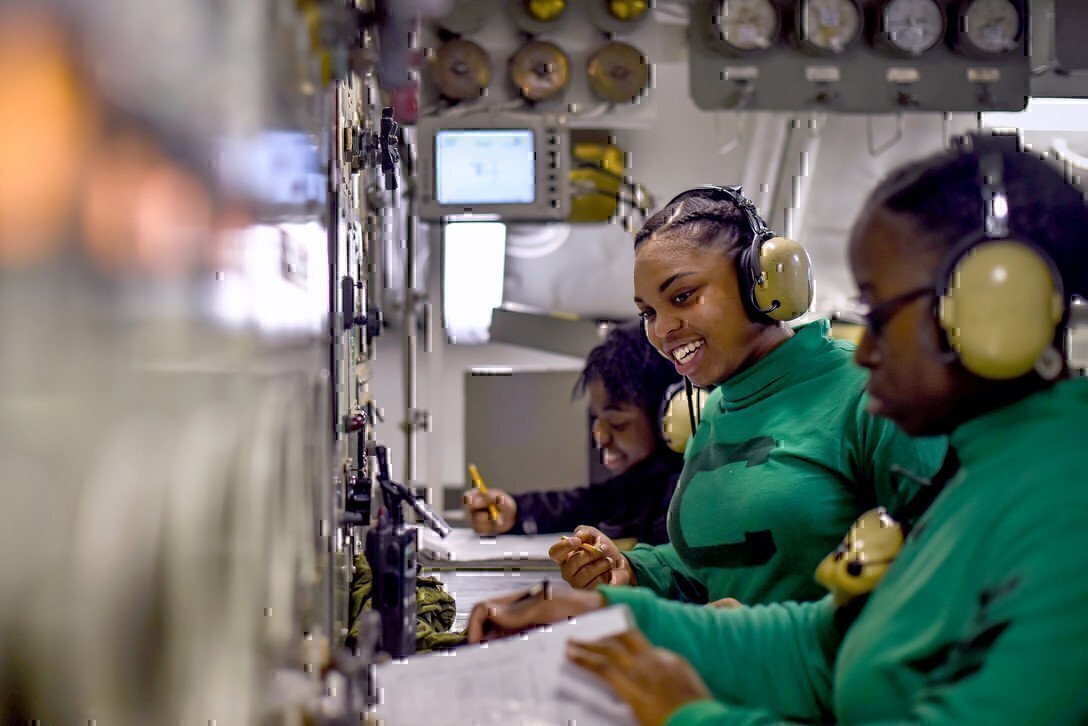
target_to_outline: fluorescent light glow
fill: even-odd
[[[498,222],[458,222],[445,224],[443,228],[443,307],[444,325],[450,343],[481,343],[488,341],[492,310],[502,304],[506,245],[506,226]]]
[[[982,125],[989,128],[1011,128],[1026,131],[1050,131],[1061,132],[1088,130],[1088,99],[1042,98],[1031,98],[1025,110],[1018,112],[991,112],[982,114]]]
[[[254,225],[233,232],[231,261],[217,276],[211,290],[210,309],[213,316],[230,327],[255,329],[264,334],[319,334],[325,330],[328,312],[327,239],[325,230],[319,223]]]

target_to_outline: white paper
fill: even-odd
[[[629,630],[628,609],[619,605],[579,616],[575,619],[486,644],[421,655],[375,667],[374,676],[380,700],[373,714],[389,726],[565,726],[573,722],[580,726],[624,726],[635,723],[633,713],[600,679],[567,660],[565,650],[567,639],[590,641]]]
[[[516,565],[520,563],[555,565],[548,555],[548,549],[561,539],[559,534],[482,536],[467,528],[454,529],[446,538],[441,538],[431,530],[421,528],[419,551],[421,558],[431,561],[448,561],[452,563],[491,563]]]

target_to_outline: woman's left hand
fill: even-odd
[[[567,655],[572,661],[606,681],[632,708],[641,726],[659,726],[676,710],[689,702],[712,698],[706,685],[687,660],[671,651],[653,646],[639,630],[631,630],[591,643],[570,641],[567,647]]]

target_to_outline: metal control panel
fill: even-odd
[[[778,110],[874,113],[925,111],[968,112],[1024,109],[1029,93],[1030,67],[1028,55],[1029,0],[700,0],[692,7],[689,27],[691,94],[698,107],[710,110]]]

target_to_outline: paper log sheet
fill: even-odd
[[[380,699],[372,714],[387,726],[534,726],[538,725],[617,726],[635,723],[632,712],[600,679],[568,661],[564,649],[567,639],[591,641],[630,629],[628,609],[619,606],[588,613],[570,621],[529,631],[517,636],[477,646],[468,646],[444,652],[421,655],[375,667],[374,677]]]
[[[420,528],[419,551],[422,558],[437,561],[446,561],[465,563],[483,563],[487,562],[508,563],[526,562],[543,563],[557,568],[548,555],[549,548],[560,540],[559,534],[482,536],[466,528],[456,528],[444,539],[428,529]]]

